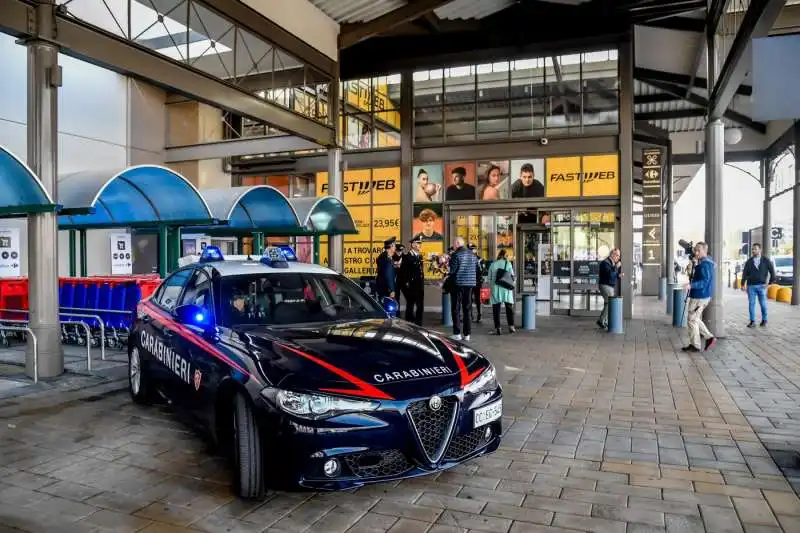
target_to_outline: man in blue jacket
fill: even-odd
[[[704,323],[702,319],[703,311],[708,305],[713,294],[715,264],[708,256],[708,248],[706,243],[698,242],[695,246],[694,250],[696,265],[690,282],[689,297],[687,304],[688,308],[687,324],[689,331],[689,344],[681,350],[688,352],[708,351],[716,344],[716,339]],[[704,338],[705,340],[701,351],[701,342]]]
[[[613,248],[608,257],[600,263],[598,281],[600,293],[603,299],[603,309],[600,317],[597,323],[600,328],[604,329],[608,329],[609,299],[614,297],[621,266],[620,260],[621,254],[619,249]]]
[[[453,325],[453,339],[469,341],[471,337],[471,323],[470,310],[473,292],[476,286],[479,267],[479,258],[465,246],[465,240],[461,237],[457,237],[454,244],[455,250],[450,260],[448,276],[452,277],[454,290],[451,294],[451,310]]]

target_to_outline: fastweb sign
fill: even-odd
[[[547,197],[617,197],[619,193],[619,159],[617,154],[596,155],[548,158],[546,162],[547,183],[545,193]]]

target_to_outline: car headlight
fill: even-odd
[[[329,417],[348,412],[358,412],[373,411],[379,407],[380,403],[376,401],[361,400],[318,394],[302,393],[279,389],[264,388],[261,393],[264,397],[273,401],[281,410],[299,417],[314,419]]]
[[[478,393],[496,389],[497,387],[496,371],[493,365],[490,364],[482,373],[465,387],[464,390],[469,393]]]

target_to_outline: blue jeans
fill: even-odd
[[[755,311],[756,300],[757,298],[761,309],[762,321],[767,321],[768,314],[767,309],[767,297],[766,293],[767,289],[765,284],[761,284],[759,285],[748,285],[747,289],[749,308],[749,317],[751,322],[755,322]]]

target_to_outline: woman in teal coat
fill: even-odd
[[[490,302],[492,306],[494,325],[495,330],[494,334],[501,335],[500,320],[500,311],[501,305],[505,305],[506,316],[510,334],[515,332],[514,321],[514,297],[513,290],[501,286],[497,284],[498,273],[503,270],[508,270],[511,274],[512,279],[514,279],[514,274],[513,265],[506,257],[506,249],[501,249],[496,260],[491,263],[487,275],[490,282],[491,297]]]

